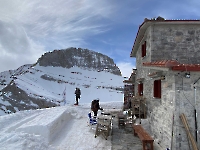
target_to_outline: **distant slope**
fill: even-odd
[[[32,66],[31,64],[27,64],[25,65],[24,65],[15,70],[11,70],[2,72],[0,74],[0,90],[2,89],[10,83],[14,78],[14,76],[22,74],[26,71],[28,71],[26,70]]]
[[[26,65],[22,66],[16,70],[10,71],[5,72],[0,74],[1,75],[0,82],[2,83],[0,86],[0,115],[4,115],[6,113],[10,113],[18,111],[25,110],[43,108],[64,105],[64,98],[68,105],[73,105],[75,98],[74,91],[76,87],[80,88],[82,93],[80,103],[90,103],[93,99],[98,98],[100,99],[100,102],[123,101],[123,77],[115,74],[111,71],[116,69],[110,69],[108,64],[103,63],[102,68],[108,66],[100,71],[99,68],[82,66],[75,65],[70,67],[56,66],[58,67],[49,65],[45,66],[41,62],[45,61],[40,59],[36,64],[32,65]],[[66,96],[63,95],[64,90],[66,92]]]

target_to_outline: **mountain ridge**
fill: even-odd
[[[73,95],[75,87],[80,87],[83,92],[82,102],[89,102],[95,98],[101,98],[103,94],[107,94],[108,99],[104,101],[122,100],[123,88],[123,78],[119,69],[114,63],[112,59],[106,56],[93,52],[79,48],[74,51],[85,51],[85,53],[81,55],[75,55],[72,53],[65,56],[61,59],[57,57],[58,53],[62,53],[61,50],[55,50],[52,52],[45,53],[43,56],[41,56],[35,64],[30,64],[24,65],[15,70],[11,70],[0,73],[0,115],[7,113],[11,113],[23,110],[36,109],[52,107],[57,106],[64,105],[64,98],[62,94],[65,88],[67,95],[66,100],[68,104],[73,104],[74,95]],[[63,66],[58,63],[63,60],[70,57],[73,57],[72,61],[67,65]],[[47,62],[52,62],[49,60],[55,60],[56,57],[59,61],[55,63],[57,60],[52,63],[48,64]],[[92,60],[83,60],[86,55]],[[101,57],[94,60],[97,55],[101,55]],[[102,61],[98,65],[98,60]],[[49,55],[55,55],[53,56],[49,58]],[[93,93],[97,93],[94,97]],[[90,61],[92,64],[88,65]],[[74,49],[70,48],[70,51]],[[64,50],[64,52],[68,50]],[[86,62],[86,66],[84,62]]]
[[[90,50],[87,49],[75,48],[72,47],[70,48],[59,50],[55,50],[51,52],[47,52],[40,57],[37,62],[40,66],[51,66],[56,67],[60,66],[64,68],[70,68],[74,66],[76,66],[86,68],[93,69],[97,71],[102,71],[106,69],[108,71],[116,75],[120,75],[121,77],[121,72],[112,59],[106,55]]]

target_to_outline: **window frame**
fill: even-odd
[[[143,96],[143,83],[139,83],[138,86],[138,92],[139,96]]]
[[[157,80],[154,80],[154,86],[153,90],[154,90],[153,94],[155,95],[153,95],[155,99],[156,98],[161,98],[161,79]]]
[[[146,41],[144,41],[143,45],[142,43],[141,52],[141,57],[145,57],[146,55]]]

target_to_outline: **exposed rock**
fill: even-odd
[[[52,52],[48,52],[41,56],[42,57],[38,59],[37,63],[41,66],[51,66],[55,67],[72,68],[70,67],[76,66],[93,70],[100,71],[107,70],[107,71],[116,75],[120,75],[121,77],[121,73],[119,69],[111,58],[107,56],[97,52],[86,49],[76,48],[67,48],[69,49],[55,50]]]
[[[30,96],[24,91],[17,87],[17,85],[13,82],[7,86],[1,91],[2,95],[1,99],[10,103],[10,105],[4,105],[0,103],[0,109],[2,106],[6,107],[6,109],[5,113],[10,113],[15,112],[19,110],[19,111],[24,110],[36,109],[41,108],[53,107],[57,106],[57,104],[53,102],[49,101],[47,101],[43,98],[42,97],[34,98]],[[17,110],[13,109],[15,108],[19,109]],[[5,94],[6,93],[8,94]]]

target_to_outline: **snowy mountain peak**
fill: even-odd
[[[85,69],[85,68],[98,71],[105,71],[105,70],[116,75],[121,75],[120,69],[119,69],[111,58],[107,56],[97,52],[86,49],[78,48],[67,48],[69,49],[55,50],[52,52],[48,52],[43,55],[38,59],[37,64],[39,64],[41,66],[50,66],[57,67],[70,68],[74,66],[77,66]]]
[[[52,52],[44,54],[38,61],[36,64],[30,65],[24,65],[20,67],[16,70],[11,70],[6,72],[0,73],[0,115],[4,115],[6,114],[24,110],[36,109],[60,106],[65,105],[73,105],[75,101],[74,89],[78,86],[81,90],[81,96],[80,103],[90,103],[94,99],[99,98],[100,102],[123,101],[123,82],[124,78],[121,75],[120,71],[111,58],[102,54],[87,50],[71,48],[64,50],[55,50]]]

